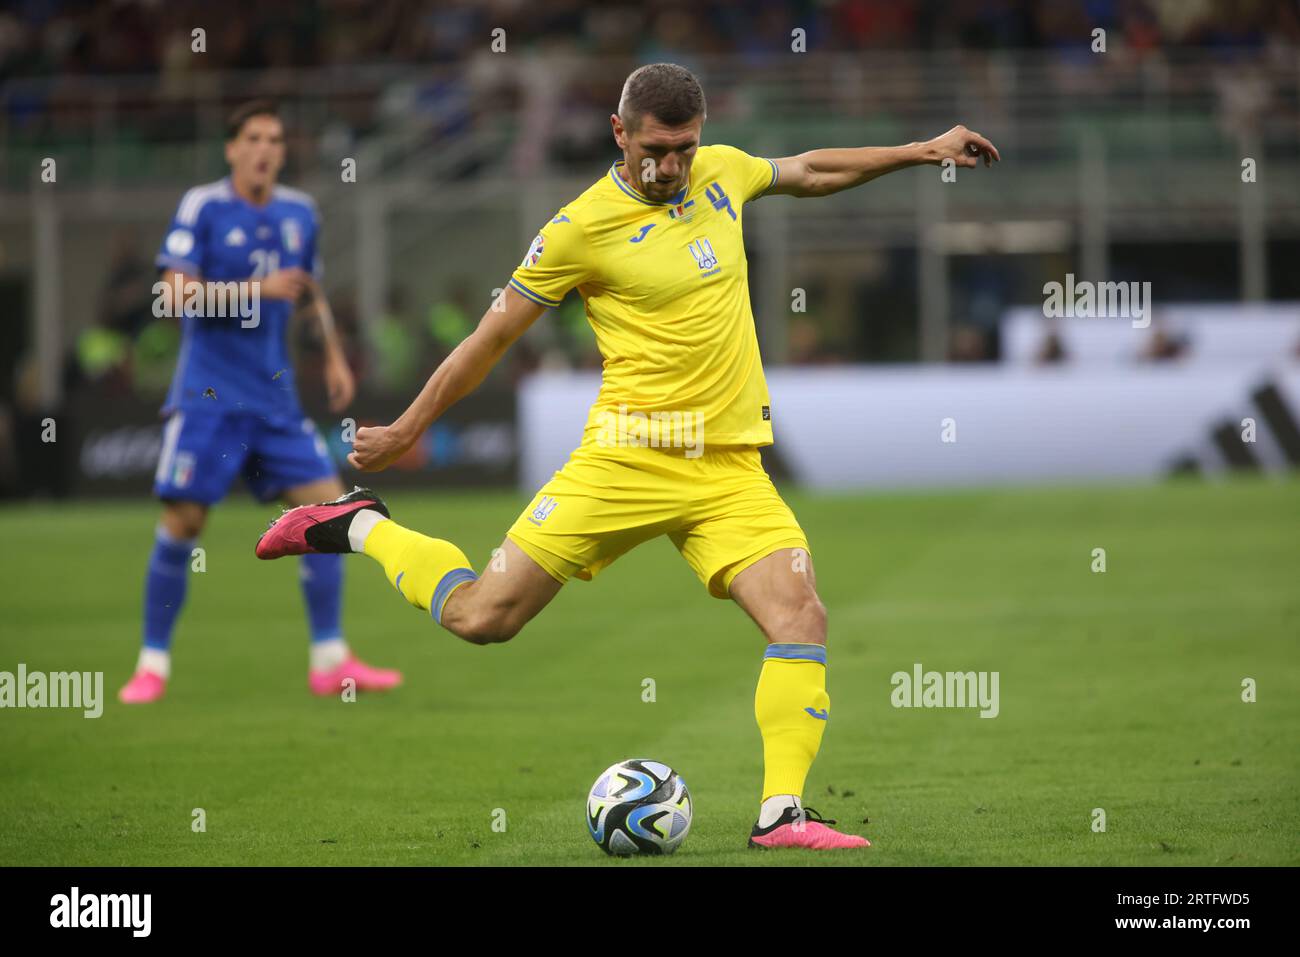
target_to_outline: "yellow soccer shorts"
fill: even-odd
[[[728,598],[731,581],[742,571],[779,548],[808,548],[804,533],[763,468],[758,448],[707,448],[696,458],[687,457],[681,449],[607,446],[585,442],[538,493],[509,530],[508,537],[560,583],[576,576],[587,581],[631,548],[660,535],[667,535],[714,597]]]

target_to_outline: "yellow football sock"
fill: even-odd
[[[434,618],[441,623],[441,613],[447,599],[457,587],[477,579],[467,557],[457,546],[448,541],[432,538],[401,526],[391,520],[384,520],[377,523],[366,536],[363,545],[364,553],[381,564],[389,580],[408,602],[421,609],[430,610]]]
[[[774,795],[788,794],[801,797],[807,774],[818,752],[829,714],[829,697],[825,689],[825,645],[809,643],[773,643],[767,648],[755,696],[755,714],[763,740],[764,766],[763,801]]]

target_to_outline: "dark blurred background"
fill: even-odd
[[[887,364],[1072,366],[1093,352],[1071,329],[1023,322],[1042,309],[1044,282],[1081,279],[1151,282],[1156,302],[1222,309],[1188,318],[1176,309],[1119,351],[1134,364],[1215,358],[1201,324],[1242,314],[1293,323],[1300,289],[1300,15],[1292,0],[831,0],[827,2],[503,3],[354,0],[290,3],[8,1],[0,15],[0,311],[5,331],[0,373],[0,494],[88,493],[145,488],[157,447],[156,412],[180,342],[175,323],[151,316],[152,258],[182,192],[223,175],[221,120],[231,107],[256,95],[279,99],[288,126],[290,161],[283,180],[313,193],[323,210],[325,279],[361,385],[360,412],[380,420],[400,405],[476,322],[543,222],[617,158],[607,123],[626,73],[644,62],[676,60],[699,74],[710,102],[705,138],[771,157],[823,146],[890,145],[928,138],[960,122],[992,138],[1004,156],[999,169],[963,172],[949,189],[933,189],[938,177],[906,172],[828,201],[769,200],[751,207],[747,237],[754,310],[767,366]],[[518,457],[513,395],[527,375],[600,366],[580,302],[574,295],[515,348],[475,405],[431,440],[415,470],[513,481]],[[310,322],[296,327],[304,401],[320,410],[319,343]],[[1252,359],[1297,358],[1300,326],[1275,336],[1242,332]],[[68,424],[77,441],[42,449],[37,425],[50,416]],[[44,159],[57,160],[57,183],[39,180]],[[342,182],[341,163],[356,161],[356,183]],[[1241,183],[1245,159],[1258,171],[1255,183]],[[793,290],[803,290],[807,308],[791,310]]]

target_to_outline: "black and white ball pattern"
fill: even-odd
[[[631,759],[613,765],[600,775],[589,793],[586,810],[589,833],[601,848],[611,855],[666,854],[674,852],[689,832],[692,816],[692,801],[685,783],[675,771],[663,763],[645,759]]]

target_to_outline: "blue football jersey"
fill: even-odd
[[[299,267],[320,278],[321,265],[317,252],[318,210],[307,193],[279,185],[274,187],[269,203],[256,207],[238,195],[228,178],[191,189],[184,195],[155,261],[160,269],[181,270],[191,277],[220,282],[261,278],[281,268]],[[299,407],[289,349],[288,329],[294,306],[285,300],[262,299],[256,326],[245,326],[240,317],[185,316],[182,320],[182,342],[174,376],[163,410],[169,412],[179,409],[296,413]]]

